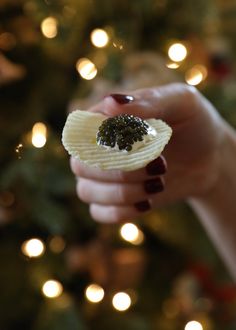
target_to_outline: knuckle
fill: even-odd
[[[182,85],[183,92],[186,96],[189,99],[187,100],[195,101],[198,96],[199,93],[196,87],[192,86],[182,83],[181,85]]]
[[[81,167],[81,165],[79,161],[72,157],[70,159],[70,164],[72,172],[77,176],[81,176],[82,172]]]
[[[85,184],[83,180],[80,180],[77,184],[77,192],[78,196],[80,199],[82,201],[87,203],[90,202],[90,193],[88,185]]]
[[[128,202],[129,195],[125,186],[123,185],[118,185],[117,188],[117,198],[118,202],[124,204]]]

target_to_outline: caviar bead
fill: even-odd
[[[148,134],[148,124],[141,119],[137,117],[130,115],[125,114],[123,115],[115,116],[115,117],[104,120],[99,128],[97,135],[97,144],[109,146],[112,148],[114,148],[116,144],[120,150],[132,151],[132,146],[135,142],[143,140],[143,136]]]

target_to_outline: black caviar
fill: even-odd
[[[132,146],[135,142],[143,140],[143,136],[148,134],[148,127],[149,127],[147,123],[141,119],[132,115],[123,114],[104,120],[98,130],[97,137],[97,142],[99,145],[108,146],[114,148],[117,143],[119,150],[123,150],[130,151],[132,150]]]

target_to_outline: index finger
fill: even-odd
[[[164,157],[160,156],[145,167],[134,171],[128,171],[128,172],[117,170],[102,170],[96,167],[87,166],[87,165],[72,157],[70,161],[72,171],[76,176],[94,180],[98,181],[109,182],[142,182],[148,178],[161,175],[165,173],[167,168],[166,162]]]

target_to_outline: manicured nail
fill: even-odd
[[[164,189],[164,184],[163,179],[159,178],[152,180],[146,180],[144,183],[144,188],[146,192],[146,193],[150,194],[159,193],[157,192],[162,192]]]
[[[134,102],[134,97],[129,95],[117,94],[110,94],[109,96],[113,98],[117,103],[122,105],[123,104],[127,104],[132,102],[133,100]]]
[[[148,200],[144,200],[146,201],[142,201],[134,204],[135,208],[140,212],[145,212],[151,209],[151,206]]]
[[[146,166],[146,171],[148,175],[152,176],[157,175],[161,175],[166,173],[167,167],[166,162],[163,156],[161,156],[159,157],[150,163]]]

